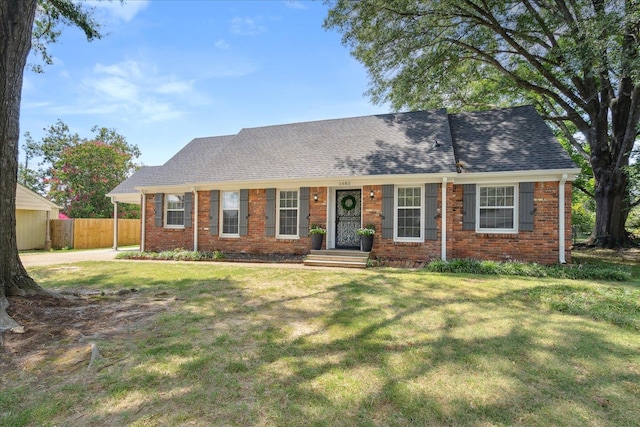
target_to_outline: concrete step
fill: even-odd
[[[320,260],[314,259],[305,259],[302,263],[306,266],[336,267],[351,268],[360,268],[364,269],[367,265],[366,260],[365,262],[343,261]]]
[[[347,256],[327,255],[311,254],[307,255],[306,259],[315,259],[329,261],[346,261],[361,262],[365,262],[368,258],[367,256],[363,257],[357,256]]]
[[[369,253],[355,250],[312,250],[310,254],[303,260],[304,265],[311,266],[343,267],[352,268],[366,268],[369,255]]]

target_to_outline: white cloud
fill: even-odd
[[[172,81],[174,82],[169,82],[162,85],[156,88],[155,92],[162,94],[184,94],[188,93],[192,91],[192,82],[176,81]]]
[[[139,78],[143,77],[143,73],[138,62],[129,60],[117,64],[109,65],[104,65],[99,63],[94,66],[94,70],[96,73],[105,74],[126,78]]]
[[[301,1],[295,0],[286,0],[283,2],[287,5],[286,6],[292,9],[296,9],[303,10],[307,9],[306,5],[304,5]]]
[[[231,33],[238,35],[257,35],[266,32],[267,28],[261,24],[262,18],[258,17],[257,18],[245,17],[234,17],[231,22]]]
[[[91,6],[103,10],[112,17],[128,22],[132,20],[137,14],[148,6],[150,2],[149,0],[134,0],[123,3],[116,1],[92,1],[86,2]]]
[[[93,73],[82,80],[78,86],[80,95],[76,104],[49,106],[48,110],[57,114],[98,115],[118,115],[122,121],[145,123],[173,120],[188,114],[188,109],[208,104],[209,100],[195,90],[193,80],[182,80],[173,76],[160,74],[155,66],[131,60],[110,64],[96,64],[93,68]]]
[[[214,46],[219,49],[227,50],[231,47],[230,46],[225,40],[221,39],[215,42]]]

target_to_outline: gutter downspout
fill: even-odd
[[[141,222],[142,220],[141,229],[141,234],[140,251],[143,252],[146,250],[146,238],[145,240],[146,233],[146,196],[144,192],[145,191],[141,191]]]
[[[193,205],[194,207],[193,222],[194,232],[194,236],[193,251],[196,252],[198,251],[198,193],[196,188],[194,186],[193,191],[195,200]]]
[[[441,260],[446,262],[447,258],[447,188],[447,179],[445,176],[442,181],[441,194],[442,201],[441,202]]]
[[[559,183],[559,245],[559,264],[566,264],[565,249],[565,184],[567,180],[567,174],[563,174],[563,175]]]

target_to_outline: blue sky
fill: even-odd
[[[96,15],[109,35],[90,44],[77,28],[65,28],[59,43],[49,47],[55,65],[44,67],[44,74],[25,73],[21,114],[21,136],[28,130],[37,141],[44,135],[43,129],[60,119],[82,137],[89,137],[92,125],[114,128],[142,151],[141,162],[147,165],[161,165],[194,137],[235,134],[243,128],[383,113],[389,112],[389,106],[374,106],[364,94],[369,84],[365,68],[349,55],[348,49],[341,44],[339,33],[321,28],[328,9],[321,1],[278,1],[130,0],[123,6],[118,2],[86,2],[96,8]]]

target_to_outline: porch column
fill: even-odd
[[[113,201],[114,206],[114,210],[113,214],[114,222],[113,249],[116,250],[118,249],[118,203],[117,201]]]
[[[141,252],[144,252],[146,248],[146,243],[145,239],[146,231],[146,196],[144,192],[145,191],[141,191],[141,229],[140,248],[139,248]]]
[[[447,189],[447,179],[445,176],[442,180],[441,193],[442,202],[441,203],[441,260],[446,262],[447,258]]]
[[[565,249],[565,184],[567,180],[567,174],[564,174],[561,179],[559,183],[559,225],[558,229],[559,251],[559,264],[566,264]]]

